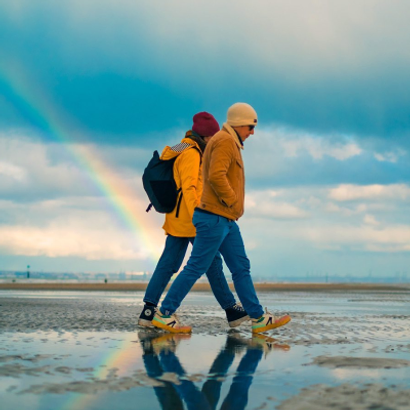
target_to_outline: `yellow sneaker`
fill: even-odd
[[[291,319],[290,315],[286,315],[279,317],[274,315],[267,311],[267,308],[265,308],[265,314],[260,317],[261,318],[256,319],[252,319],[252,333],[259,333],[263,332],[279,327],[286,325]]]
[[[163,315],[158,308],[151,323],[156,327],[162,329],[171,333],[191,333],[192,329],[190,326],[182,326],[180,323],[178,318],[176,314],[168,315]]]

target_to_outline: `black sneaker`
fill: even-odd
[[[145,304],[143,309],[138,320],[138,324],[141,326],[148,327],[153,327],[152,322],[153,319],[155,314],[155,309],[157,309],[153,306],[150,306],[146,304]]]
[[[158,333],[154,330],[146,329],[138,331],[138,337],[144,354],[154,354],[153,345],[152,341],[156,338],[158,337]]]
[[[247,313],[244,309],[241,304],[238,303],[233,306],[229,308],[225,309],[226,314],[228,322],[230,327],[235,327],[239,326],[242,322],[249,320],[250,320],[250,318]]]
[[[250,341],[252,339],[248,339],[244,337],[240,334],[238,330],[231,330],[228,334],[224,350],[225,350],[229,351],[235,354],[241,352],[245,349],[249,347]]]

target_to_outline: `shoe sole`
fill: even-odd
[[[141,317],[138,321],[138,325],[145,327],[149,327],[152,328],[154,327],[152,323],[152,321],[145,319],[141,319]]]
[[[283,319],[270,325],[256,329],[252,329],[252,333],[255,334],[260,333],[276,328],[280,327],[285,325],[291,321],[291,317],[289,316],[285,316]]]
[[[231,328],[239,326],[239,325],[245,321],[251,320],[250,319],[249,315],[247,315],[243,317],[233,321],[229,322],[228,323]]]
[[[156,327],[167,331],[171,333],[176,333],[185,334],[190,333],[192,332],[192,328],[188,327],[176,328],[171,327],[157,321],[153,320],[152,323],[152,325]]]

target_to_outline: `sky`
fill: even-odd
[[[153,271],[164,244],[163,215],[144,212],[149,202],[142,188],[141,175],[154,150],[178,143],[191,127],[194,113],[210,111],[222,126],[229,106],[239,101],[251,104],[258,113],[259,122],[254,135],[245,142],[246,210],[239,222],[254,275],[268,279],[314,275],[339,275],[389,277],[410,274],[410,47],[409,4],[407,0],[359,0],[353,3],[342,0],[223,0],[153,0],[63,0],[56,2],[49,0],[0,0],[0,270],[24,270],[28,264],[34,272],[98,272]]]

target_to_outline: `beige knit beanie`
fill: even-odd
[[[254,110],[252,106],[246,103],[235,103],[228,109],[227,116],[227,122],[230,126],[234,127],[236,126],[257,125],[257,114],[255,110]]]

